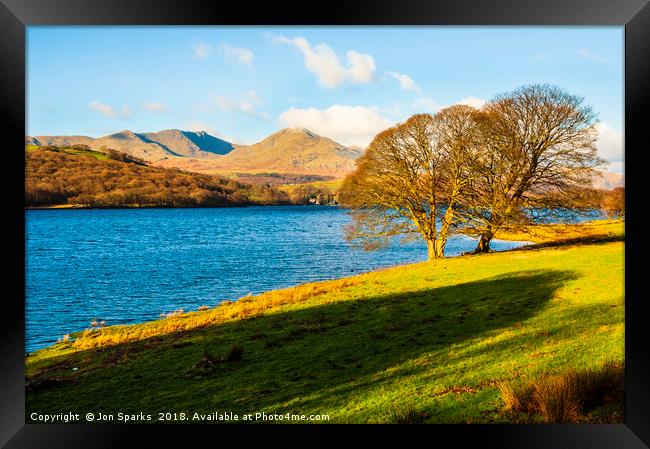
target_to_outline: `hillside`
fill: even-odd
[[[63,146],[86,145],[97,151],[112,149],[140,158],[159,166],[178,168],[189,171],[213,174],[221,174],[231,177],[244,177],[254,174],[267,173],[291,178],[297,175],[316,177],[321,179],[340,178],[354,169],[355,161],[362,153],[361,148],[348,148],[328,138],[320,136],[303,128],[291,128],[282,130],[253,145],[236,145],[217,138],[205,132],[195,132],[176,130],[166,130],[158,132],[136,133],[128,130],[95,139],[85,136],[46,136],[26,137],[26,144]]]
[[[215,137],[203,131],[195,132],[175,130],[166,130],[158,132],[144,133],[141,136],[164,147],[169,151],[178,156],[197,158],[206,158],[217,154],[221,155],[229,153],[234,147],[231,143]]]
[[[600,171],[596,177],[594,181],[594,188],[598,189],[609,190],[613,189],[617,187],[625,187],[625,175],[616,173]]]
[[[624,355],[623,235],[619,232],[617,239],[567,246],[541,248],[459,257],[392,268],[338,280],[308,284],[248,297],[207,310],[173,315],[159,321],[127,326],[112,326],[86,331],[26,357],[26,421],[30,422],[29,411],[68,412],[73,404],[75,412],[148,413],[157,419],[159,410],[184,413],[190,423],[194,413],[230,412],[241,415],[252,412],[330,415],[328,422],[458,423],[539,422],[545,419],[536,412],[508,412],[499,386],[513,382],[529,382],[549,373],[622,366]],[[621,390],[603,390],[579,410],[578,422],[623,422]]]
[[[150,162],[161,160],[176,154],[161,145],[146,138],[142,135],[126,130],[121,132],[95,139],[91,145],[91,148],[102,151],[109,148],[126,153],[133,156],[138,157]]]
[[[124,158],[127,162],[111,159],[107,154],[77,147],[43,148],[28,145],[25,157],[25,203],[27,207],[57,205],[65,204],[79,206],[104,207],[121,207],[125,206],[140,207],[150,206],[167,207],[228,206],[259,204],[283,204],[288,202],[287,195],[270,187],[245,185],[222,177],[183,172],[177,169],[168,169],[148,166],[131,156]]]
[[[191,160],[171,159],[160,161],[159,166],[172,166],[199,172],[214,173],[258,173],[269,172],[285,174],[297,174],[326,176],[339,178],[353,170],[355,166],[355,160],[361,155],[362,151],[356,148],[348,148],[330,139],[316,134],[304,128],[287,128],[272,134],[260,142],[250,145],[240,145],[224,156],[208,160]]]
[[[33,137],[27,136],[25,140],[25,145],[48,146],[56,146],[91,145],[95,139],[87,136],[39,136]]]
[[[26,144],[44,146],[62,146],[87,145],[95,150],[104,151],[110,148],[152,162],[172,157],[188,157],[200,159],[210,158],[227,153],[234,148],[232,144],[203,132],[182,131],[174,129],[157,132],[143,133],[137,133],[127,130],[98,138],[94,138],[86,136],[45,136],[25,137]]]

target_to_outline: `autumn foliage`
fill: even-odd
[[[101,160],[90,155],[78,154],[69,154],[56,148],[43,148],[26,152],[25,202],[28,207],[58,204],[71,204],[89,207],[203,207],[263,204],[281,204],[288,201],[285,194],[269,186],[251,186],[221,177],[183,172],[177,169],[167,169],[147,166],[139,161],[117,158]]]
[[[344,179],[341,195],[342,203],[353,210],[354,223],[348,227],[348,238],[365,242],[385,242],[387,237],[402,234],[420,235],[427,244],[430,259],[444,257],[444,249],[448,236],[455,232],[478,237],[476,252],[489,252],[491,241],[499,230],[517,228],[541,220],[538,216],[555,215],[584,208],[585,191],[590,189],[597,169],[606,162],[597,155],[597,116],[581,97],[570,94],[555,86],[542,84],[525,86],[497,96],[480,108],[458,105],[447,107],[434,114],[416,114],[403,122],[378,134],[358,161],[356,170]],[[622,203],[621,194],[610,198],[611,203]],[[612,206],[613,214],[619,215],[620,207]]]

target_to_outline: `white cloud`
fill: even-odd
[[[168,111],[168,109],[167,105],[163,102],[151,102],[145,101],[143,104],[143,108],[149,111],[154,112],[164,112]]]
[[[130,119],[132,116],[132,112],[128,105],[124,105],[120,114],[119,114],[121,118],[128,119]]]
[[[614,129],[606,123],[602,122],[597,125],[598,133],[598,138],[596,144],[599,156],[612,163],[609,167],[611,170],[618,169],[622,169],[624,161],[624,141],[622,132]]]
[[[325,109],[310,108],[306,109],[291,108],[281,114],[279,120],[283,126],[294,127],[304,127],[324,136],[329,137],[338,142],[345,145],[356,145],[367,146],[377,133],[393,125],[391,121],[381,115],[374,109],[360,106],[333,105]]]
[[[338,86],[347,81],[352,83],[365,84],[372,81],[375,68],[375,62],[373,56],[351,50],[346,53],[346,65],[344,66],[338,56],[331,47],[323,43],[312,46],[304,37],[289,38],[282,36],[274,36],[273,42],[296,47],[303,55],[306,68],[313,73],[317,75],[319,84],[324,87],[333,88]]]
[[[112,118],[116,117],[116,114],[112,107],[108,104],[97,101],[93,101],[89,104],[92,111],[98,112],[108,117],[112,117]]]
[[[250,49],[244,48],[236,47],[223,43],[215,47],[206,43],[201,41],[196,41],[192,47],[192,56],[197,59],[205,59],[215,54],[222,54],[227,60],[244,65],[249,65],[253,63],[254,55]]]
[[[353,83],[367,84],[372,80],[375,69],[375,62],[372,56],[354,51],[351,50],[346,53],[346,58],[348,65],[347,71],[349,75],[350,79]]]
[[[600,55],[596,53],[589,51],[585,49],[581,49],[578,51],[578,55],[583,59],[590,60],[597,63],[606,63],[611,62],[611,60]]]
[[[246,99],[257,104],[261,104],[262,102],[256,91],[252,90],[248,90],[250,91],[245,92],[244,97]]]
[[[417,85],[415,81],[409,76],[405,74],[399,73],[400,72],[388,71],[387,75],[397,80],[399,83],[402,89],[413,92],[420,93],[420,89]]]
[[[267,120],[269,119],[269,115],[265,112],[258,111],[258,106],[262,105],[262,101],[254,90],[251,90],[244,93],[242,99],[237,99],[227,96],[217,96],[213,97],[217,107],[223,111],[228,112],[238,111],[243,112],[252,117]]]
[[[470,96],[462,99],[455,104],[458,104],[471,106],[477,108],[481,108],[486,102],[486,100]]]
[[[444,106],[429,97],[420,97],[413,102],[412,107],[416,109],[418,113],[431,112],[436,112],[444,107]]]
[[[246,48],[240,48],[231,46],[227,44],[222,44],[218,47],[217,51],[225,56],[229,60],[234,61],[240,64],[246,65],[250,65],[253,61],[254,55],[252,51]]]
[[[132,115],[131,109],[125,104],[120,111],[117,111],[112,107],[109,104],[98,101],[91,101],[89,104],[90,109],[103,115],[107,117],[114,118],[119,118],[127,120],[131,119]]]
[[[423,96],[417,99],[411,104],[418,114],[423,112],[434,113],[446,107],[459,104],[471,106],[477,108],[482,107],[486,102],[486,100],[470,96],[462,99],[454,103],[445,105],[437,102],[430,97]]]
[[[216,103],[218,108],[226,112],[230,112],[236,109],[236,105],[234,101],[228,97],[224,96],[216,96],[214,99]]]
[[[193,46],[193,56],[198,59],[204,59],[208,57],[212,51],[212,47],[202,42],[196,42]]]
[[[245,101],[240,101],[238,105],[238,109],[252,116],[257,116],[258,113],[256,112],[255,107],[252,103]]]

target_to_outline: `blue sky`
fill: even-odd
[[[253,143],[286,126],[303,126],[345,144],[366,145],[375,133],[417,112],[432,112],[442,107],[459,102],[477,105],[499,93],[530,83],[552,83],[583,97],[600,115],[598,150],[611,162],[610,171],[623,171],[623,27],[29,27],[27,35],[27,134],[32,135],[82,134],[96,137],[127,129],[140,133],[171,128],[206,131],[238,143]]]

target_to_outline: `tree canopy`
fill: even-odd
[[[134,158],[118,156],[118,160],[100,160],[85,154],[69,154],[57,148],[42,148],[26,153],[25,202],[27,206],[38,206],[58,204],[72,204],[95,207],[147,206],[164,207],[205,207],[262,204],[286,204],[290,201],[285,193],[269,186],[260,185],[252,186],[222,177],[184,172],[180,170],[146,166]]]
[[[340,196],[342,203],[355,209],[353,225],[348,228],[349,239],[362,239],[365,247],[370,248],[385,243],[390,236],[401,234],[419,234],[427,243],[430,258],[443,257],[445,244],[456,217],[454,210],[471,175],[467,163],[477,150],[475,135],[476,129],[472,116],[474,112],[473,108],[459,105],[447,108],[434,115],[416,114],[403,123],[379,133],[357,163],[357,170],[344,180]]]
[[[435,114],[416,114],[404,122],[378,134],[358,161],[356,170],[344,180],[341,196],[342,203],[353,210],[353,221],[347,230],[350,240],[361,240],[366,248],[375,247],[391,236],[399,234],[417,234],[427,242],[430,259],[444,256],[444,247],[450,233],[458,231],[479,237],[477,251],[488,251],[490,242],[499,228],[515,226],[531,220],[531,211],[542,209],[551,211],[577,204],[574,198],[591,185],[595,170],[605,162],[598,157],[595,149],[597,116],[589,106],[583,104],[583,99],[554,86],[541,84],[521,87],[513,91],[498,95],[479,109],[461,105],[447,107]]]

